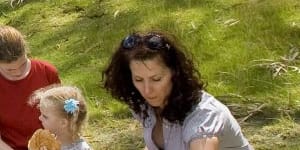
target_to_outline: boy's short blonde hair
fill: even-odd
[[[15,61],[22,56],[25,55],[26,49],[27,49],[26,44],[26,42],[23,35],[16,29],[10,26],[1,26],[0,24],[0,62],[9,63]]]

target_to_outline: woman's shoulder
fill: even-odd
[[[130,110],[133,116],[133,118],[134,118],[138,121],[143,124],[144,127],[152,127],[154,124],[155,120],[155,116],[154,111],[152,107],[142,107],[142,110],[145,111],[146,111],[148,116],[144,116],[144,114],[142,113],[138,114],[136,113],[132,110]]]
[[[207,121],[213,121],[211,122],[212,124],[214,119],[216,118],[220,119],[228,110],[229,112],[228,108],[214,97],[208,93],[203,91],[202,93],[201,100],[198,104],[193,107],[192,111],[190,111],[190,112],[185,119],[183,125],[188,125],[194,122],[200,123],[203,122],[207,123]]]
[[[248,141],[246,140],[241,132],[241,129],[238,123],[232,115],[228,108],[213,96],[206,92],[203,92],[201,98],[201,102],[198,103],[191,112],[186,118],[183,125],[183,131],[182,133],[184,141],[188,143],[194,139],[199,139],[209,137],[215,137],[213,136],[219,137],[223,141],[221,147],[224,147],[224,144],[235,149],[234,146],[242,147],[242,145],[246,145],[246,147],[250,147]]]
[[[220,102],[207,92],[203,91],[202,93],[201,100],[193,109],[186,118],[183,123],[183,135],[184,139],[188,141],[192,139],[193,138],[201,138],[215,136],[223,132],[225,124],[227,119],[226,118],[228,115],[229,111],[227,107]]]
[[[216,115],[229,112],[229,109],[222,103],[213,96],[210,94],[204,91],[202,91],[201,100],[193,109],[189,115],[188,114],[187,119],[192,116],[197,115],[203,115],[207,117],[207,115]]]

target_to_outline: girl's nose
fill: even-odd
[[[42,119],[41,115],[37,118],[41,121],[42,121]]]

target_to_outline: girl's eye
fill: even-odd
[[[45,119],[49,118],[45,115],[43,115],[41,116]]]

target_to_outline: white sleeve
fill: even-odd
[[[199,139],[209,137],[218,136],[223,132],[225,124],[225,115],[221,107],[221,110],[219,106],[220,105],[214,103],[210,103],[213,101],[206,103],[205,103],[200,107],[196,108],[196,110],[189,115],[186,119],[183,126],[183,137],[185,142],[189,143],[194,139]]]

